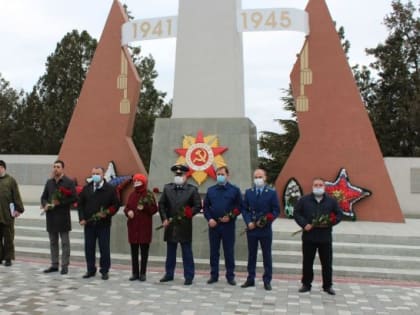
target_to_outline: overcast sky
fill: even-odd
[[[86,30],[94,37],[99,39],[113,0],[0,0],[0,25],[2,46],[0,52],[0,73],[14,88],[29,91],[44,72],[46,59],[66,33],[74,29],[81,31]],[[280,127],[272,119],[288,117],[288,113],[284,112],[280,103],[281,89],[288,87],[290,72],[303,43],[304,35],[296,32],[254,32],[243,34],[245,101],[246,115],[256,124],[258,131],[269,130],[280,132]],[[371,48],[384,41],[388,35],[382,19],[391,12],[391,0],[326,0],[331,14],[338,26],[344,26],[347,39],[351,42],[350,57],[351,66],[357,63],[367,65],[374,59],[365,55],[365,48]],[[159,77],[156,83],[157,88],[168,93],[168,97],[172,98],[175,58],[175,39],[145,41],[141,43],[142,51],[154,57]],[[178,7],[178,0],[124,0],[135,19],[173,15],[177,15]],[[242,0],[242,9],[269,8],[295,8],[304,9],[308,0]]]

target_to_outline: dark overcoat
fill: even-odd
[[[52,203],[52,199],[56,191],[62,187],[66,190],[70,191],[72,193],[68,196],[63,196],[59,205],[55,206],[51,209],[46,212],[46,225],[47,231],[52,233],[63,232],[67,232],[71,230],[71,219],[70,208],[73,203],[77,200],[77,195],[74,181],[64,175],[57,181],[53,178],[49,179],[46,183],[43,192],[41,196],[41,203],[43,207],[47,204]]]
[[[173,183],[165,184],[159,203],[159,211],[162,222],[166,219],[173,220],[174,217],[181,216],[186,206],[192,207],[193,216],[201,211],[201,199],[196,187],[190,184],[176,185]],[[164,241],[169,242],[192,242],[192,220],[184,219],[171,224],[165,229],[164,236]]]

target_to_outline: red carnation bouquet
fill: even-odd
[[[273,214],[270,212],[265,215],[262,216],[254,222],[256,226],[256,227],[261,228],[265,227],[269,222],[271,223],[275,219]],[[240,235],[242,235],[249,230],[247,226],[241,233]]]
[[[236,208],[234,208],[234,209],[228,212],[223,216],[226,216],[230,218],[230,219],[234,219],[235,218],[241,214],[240,210]],[[219,222],[220,222],[223,217],[221,217],[216,220]]]
[[[97,222],[103,219],[111,214],[111,210],[109,208],[105,208],[101,207],[99,211],[93,214],[86,222]]]
[[[265,226],[268,222],[272,222],[274,219],[274,217],[272,213],[267,213],[266,215],[259,218],[256,222],[256,226],[261,228]]]
[[[313,219],[311,225],[315,228],[324,228],[329,227],[336,224],[337,220],[336,215],[333,211],[329,214],[322,214]],[[292,233],[292,237],[293,236],[304,231],[304,229],[300,229]]]
[[[46,206],[41,213],[41,215],[45,214],[45,212],[54,209],[55,206],[65,203],[67,201],[72,198],[73,194],[71,190],[62,186],[60,186],[52,193],[51,200]]]
[[[185,206],[185,207],[180,209],[175,216],[172,217],[168,219],[169,221],[169,225],[174,224],[178,225],[179,224],[183,221],[186,220],[191,220],[193,216],[193,211],[191,207],[189,206]],[[163,224],[156,228],[156,230],[160,230],[160,229],[164,228]]]
[[[139,199],[137,207],[137,210],[142,211],[146,205],[151,205],[156,204],[156,202],[155,197],[153,192],[148,191],[145,197]]]

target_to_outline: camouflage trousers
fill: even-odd
[[[14,222],[10,223],[12,224],[6,224],[0,223],[0,261],[3,260],[14,260],[15,258],[14,241]]]

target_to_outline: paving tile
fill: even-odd
[[[348,278],[337,281],[334,287],[338,293],[335,297],[323,293],[318,279],[310,293],[298,294],[299,285],[298,276],[294,278],[278,276],[273,281],[273,291],[268,292],[264,290],[261,283],[257,281],[255,287],[244,289],[239,286],[228,286],[223,280],[213,285],[207,285],[208,271],[198,271],[193,286],[183,286],[182,270],[176,276],[176,280],[165,285],[159,282],[164,270],[155,269],[150,271],[146,283],[128,281],[130,273],[128,266],[116,266],[110,273],[110,280],[102,281],[99,276],[91,279],[81,279],[86,267],[82,265],[71,266],[69,275],[51,274],[47,275],[42,272],[44,262],[18,261],[10,268],[0,267],[0,315],[53,314],[87,314],[114,315],[124,314],[143,315],[179,314],[183,315],[218,314],[229,315],[250,314],[307,314],[316,315],[327,314],[350,315],[383,314],[391,315],[416,314],[420,304],[420,283],[408,282],[404,283],[385,280],[379,285],[377,280],[372,284],[365,279],[360,283],[355,279]],[[245,280],[245,274],[241,273],[237,277],[238,284]]]

